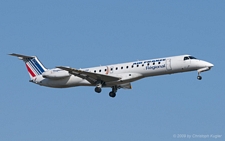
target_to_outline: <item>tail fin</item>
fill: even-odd
[[[13,53],[12,54],[8,54],[14,56],[15,56],[24,61],[29,74],[31,79],[33,79],[35,76],[40,75],[47,70],[44,66],[38,59],[36,56],[27,56]]]

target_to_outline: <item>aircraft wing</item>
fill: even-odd
[[[90,83],[95,84],[95,82],[100,80],[106,82],[111,82],[120,80],[121,78],[108,75],[101,74],[90,72],[85,71],[76,69],[74,68],[65,67],[61,66],[59,66],[55,68],[60,68],[60,69],[68,71],[69,73],[81,78],[85,79],[90,82]]]

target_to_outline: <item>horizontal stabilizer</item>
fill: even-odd
[[[29,56],[18,54],[13,53],[8,55],[15,56],[21,59],[30,58],[35,58],[35,56]]]

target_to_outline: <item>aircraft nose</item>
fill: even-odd
[[[204,61],[204,66],[207,67],[212,68],[214,65],[211,63]]]
[[[210,67],[210,68],[214,66],[212,63],[207,62],[206,66]]]
[[[207,67],[208,68],[212,68],[214,65],[213,64],[206,61],[200,60],[199,64],[198,62],[198,67],[202,68]]]

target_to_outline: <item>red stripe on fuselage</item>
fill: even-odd
[[[27,69],[29,73],[30,73],[32,77],[36,76],[33,72],[29,67],[26,63],[26,65]]]

